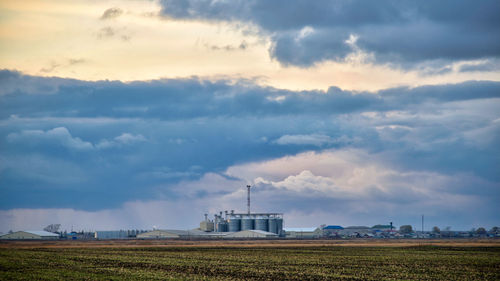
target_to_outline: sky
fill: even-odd
[[[287,227],[311,227],[327,224],[342,225],[409,224],[419,229],[423,214],[427,231],[436,226],[462,230],[500,225],[500,39],[500,2],[495,0],[398,1],[212,0],[30,0],[22,1],[0,1],[0,232],[40,229],[55,222],[68,230],[150,229],[155,228],[186,229],[196,228],[204,215],[226,210],[246,211],[246,184],[252,185],[252,212],[283,212]]]

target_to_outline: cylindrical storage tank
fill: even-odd
[[[220,232],[227,232],[227,223],[223,222],[219,222],[218,224],[217,222],[217,231]]]
[[[276,233],[281,236],[283,233],[283,219],[281,218],[277,218],[275,219],[277,227],[277,231]]]
[[[241,230],[253,230],[254,228],[254,219],[250,218],[242,218],[241,223]]]
[[[241,230],[241,219],[237,218],[230,218],[229,220],[228,229],[229,227],[229,232],[237,232]]]
[[[259,217],[255,219],[255,229],[257,230],[268,231],[268,218],[266,217]]]
[[[276,223],[276,218],[269,218],[268,223],[268,231],[274,233],[279,234],[278,232],[277,221]]]

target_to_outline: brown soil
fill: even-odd
[[[16,241],[0,240],[0,248],[22,248],[26,249],[37,248],[124,248],[147,247],[316,247],[329,246],[394,247],[419,246],[427,245],[442,246],[477,247],[500,247],[500,239],[380,239],[326,240],[214,240],[172,240],[168,239],[156,240],[129,240],[92,240],[86,241],[82,240],[76,241],[67,240],[55,241]]]

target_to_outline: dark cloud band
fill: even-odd
[[[290,1],[269,1],[263,0],[241,1],[187,0],[162,0],[162,16],[179,19],[210,21],[241,22],[256,25],[272,39],[270,55],[281,63],[306,67],[325,60],[343,61],[352,50],[347,42],[352,35],[357,37],[356,46],[365,52],[374,54],[377,62],[388,63],[404,67],[412,67],[422,62],[436,60],[453,61],[500,57],[500,2],[495,0],[468,1],[464,0],[454,1],[397,1],[393,0],[373,1],[354,0],[336,1],[325,0],[317,1],[294,0]],[[309,30],[306,35],[303,30]]]

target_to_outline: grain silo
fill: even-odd
[[[231,216],[228,221],[228,231],[231,232],[237,232],[241,230],[241,218],[233,216]]]
[[[242,216],[241,223],[241,230],[253,230],[254,228],[254,218],[248,215],[243,217]]]
[[[267,232],[269,228],[268,227],[268,223],[269,217],[266,215],[260,215],[262,216],[257,216],[255,220],[255,228],[253,229],[265,231]]]
[[[270,217],[268,220],[268,231],[274,233],[278,234],[279,233],[278,230],[277,222],[275,217]]]

